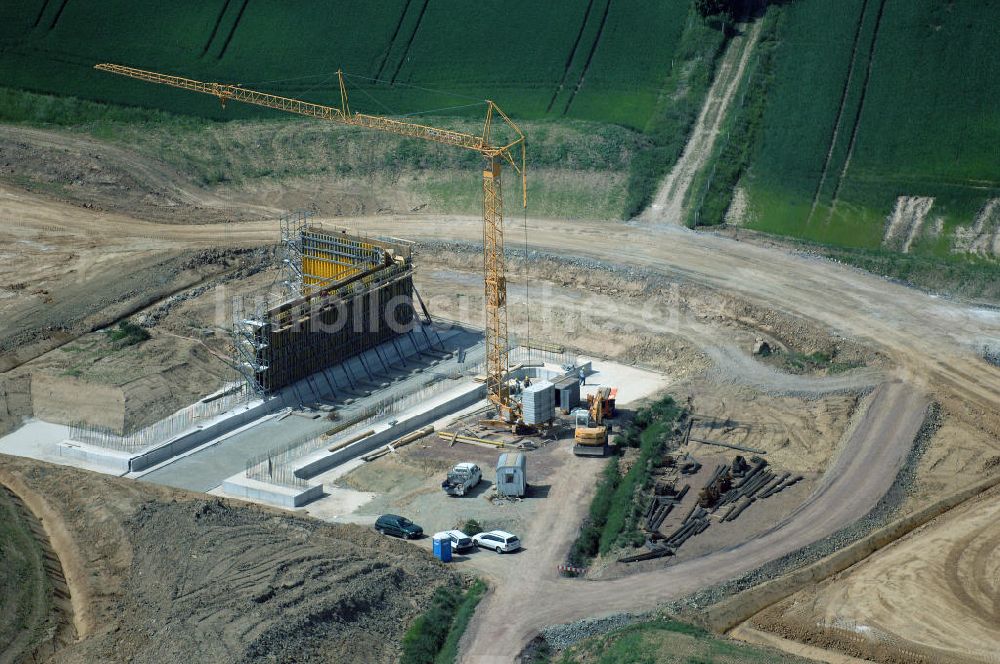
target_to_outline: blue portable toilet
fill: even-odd
[[[435,537],[433,540],[433,556],[444,562],[450,562],[452,559],[452,543],[449,537]]]

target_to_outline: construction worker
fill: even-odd
[[[579,371],[579,381],[581,386],[584,386],[586,383],[586,376],[584,371],[582,367]]]

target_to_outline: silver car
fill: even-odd
[[[477,534],[472,539],[475,544],[481,548],[491,549],[500,554],[516,551],[522,547],[518,537],[505,531],[499,530],[486,532]]]

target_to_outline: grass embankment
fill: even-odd
[[[426,142],[304,119],[266,119],[220,122],[148,109],[132,108],[0,88],[0,121],[57,130],[90,137],[169,164],[201,186],[248,188],[280,182],[322,180],[324,188],[354,192],[393,192],[409,200],[427,203],[438,213],[470,213],[481,209],[480,157],[475,153]],[[632,159],[647,142],[642,133],[625,127],[572,120],[526,122],[524,128],[530,137],[529,214],[556,217],[614,218],[621,216],[626,196],[626,174]],[[421,121],[471,132],[482,130],[477,120],[432,116]],[[520,184],[509,171],[505,191],[509,215],[521,212]]]
[[[644,507],[638,499],[642,491],[649,487],[654,460],[662,456],[676,421],[683,412],[670,397],[665,397],[645,408],[640,409],[618,437],[619,447],[638,448],[639,454],[627,471],[622,475],[620,458],[613,458],[604,469],[591,504],[588,517],[570,551],[567,561],[574,566],[585,566],[595,555],[607,553],[617,547],[640,544],[645,540],[637,526]]]
[[[0,487],[0,582],[0,660],[15,661],[27,660],[35,644],[44,637],[44,627],[49,608],[48,582],[43,565],[43,553],[28,524],[21,516],[6,488]]]
[[[808,660],[718,637],[695,626],[668,620],[657,620],[652,622],[631,625],[604,635],[588,638],[569,648],[557,658],[549,657],[536,658],[533,664],[790,664],[805,664]]]
[[[932,293],[954,296],[969,300],[990,303],[1000,303],[1000,265],[996,261],[976,256],[964,255],[935,256],[924,254],[904,254],[884,249],[867,249],[843,247],[797,239],[770,236],[770,240],[790,249],[823,256],[835,261],[856,267]],[[755,235],[751,230],[750,237]]]
[[[1000,265],[995,261],[975,256],[961,255],[936,256],[917,254],[904,254],[878,249],[857,249],[826,246],[817,250],[830,258],[931,292],[956,296],[977,301],[1000,303]]]
[[[464,593],[458,588],[450,586],[439,588],[432,597],[431,606],[421,615],[414,622],[404,635],[403,644],[402,664],[451,664],[457,660],[459,642],[478,604],[486,590],[486,584],[477,579]]]

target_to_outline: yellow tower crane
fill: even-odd
[[[95,69],[140,80],[184,89],[217,97],[224,107],[227,101],[231,100],[324,120],[445,144],[478,152],[484,157],[483,184],[483,225],[487,368],[487,396],[504,420],[514,422],[520,419],[520,405],[511,399],[507,378],[509,367],[503,227],[503,206],[501,180],[502,163],[505,158],[522,178],[522,203],[526,208],[526,182],[525,137],[519,127],[492,101],[486,100],[486,114],[482,135],[477,135],[408,122],[382,116],[351,112],[342,71],[338,70],[341,103],[339,108],[247,89],[237,85],[199,81],[116,64],[100,63]],[[495,114],[512,130],[512,140],[501,144],[493,144],[493,126]]]

